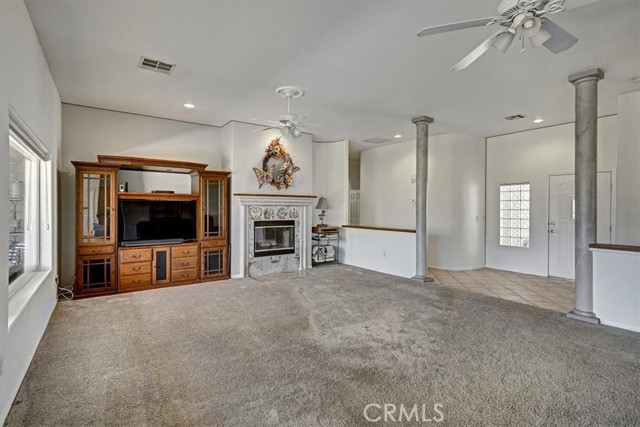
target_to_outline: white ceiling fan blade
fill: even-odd
[[[563,4],[566,10],[574,9],[580,7],[588,5],[600,1],[598,0],[566,0]]]
[[[501,30],[491,36],[482,43],[455,65],[450,69],[453,71],[459,71],[466,68],[470,65],[476,60],[490,49],[495,39],[500,35],[507,30]]]
[[[278,129],[278,127],[264,127],[266,128],[259,129],[252,131],[252,133],[265,131],[273,129]]]
[[[420,37],[437,34],[464,29],[476,27],[484,26],[492,22],[494,18],[481,18],[483,19],[478,19],[454,23],[435,26],[425,28],[421,30],[417,34],[417,36]]]
[[[564,51],[575,45],[578,41],[578,39],[559,26],[549,19],[544,19],[541,29],[549,33],[552,36],[542,44],[552,52],[556,54]]]

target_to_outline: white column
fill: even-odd
[[[594,69],[586,72],[579,73],[569,76],[569,80],[575,87],[576,94],[575,99],[575,257],[575,309],[566,316],[574,319],[596,324],[601,323],[593,312],[593,260],[589,245],[597,242],[597,117],[598,97],[597,89],[598,81],[605,77],[601,69]]]
[[[428,277],[427,248],[427,180],[428,172],[427,168],[428,162],[428,136],[429,124],[433,122],[433,118],[425,116],[420,116],[411,120],[416,126],[417,133],[416,156],[416,244],[416,274],[412,279],[423,282],[433,282],[432,278]]]

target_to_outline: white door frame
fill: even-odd
[[[607,172],[611,174],[611,204],[610,208],[611,218],[611,241],[615,243],[616,225],[616,203],[617,205],[616,196],[617,192],[616,189],[617,185],[616,178],[616,168],[612,168],[611,170],[598,170],[597,173]],[[575,171],[570,171],[568,172],[563,172],[547,173],[546,182],[546,196],[545,200],[546,206],[546,215],[545,222],[548,228],[550,213],[549,211],[550,207],[549,199],[550,195],[550,181],[552,176],[575,175]],[[549,234],[547,231],[546,236],[546,244],[545,248],[546,260],[546,274],[549,278]]]

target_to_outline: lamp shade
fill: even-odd
[[[295,138],[297,138],[301,136],[302,135],[302,131],[296,127],[293,127],[290,132],[292,137]]]
[[[316,209],[323,210],[324,210],[328,209],[328,205],[325,197],[320,197],[316,206]]]
[[[515,37],[515,32],[509,31],[509,30],[504,32],[497,37],[491,45],[505,54],[513,42]]]

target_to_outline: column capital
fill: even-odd
[[[590,80],[594,80],[599,81],[605,77],[604,71],[599,68],[595,68],[589,70],[572,74],[568,78],[569,82],[575,85],[584,81]]]
[[[429,123],[433,123],[434,119],[430,117],[426,116],[419,116],[412,119],[412,123],[416,124],[424,122]]]

